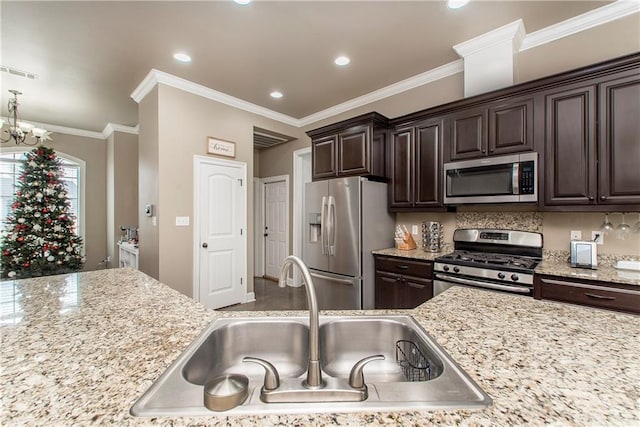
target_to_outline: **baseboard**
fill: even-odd
[[[255,293],[253,292],[249,292],[246,294],[245,303],[247,303],[255,301]]]

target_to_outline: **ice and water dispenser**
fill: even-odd
[[[315,243],[321,240],[322,227],[321,218],[322,220],[321,213],[308,213],[308,223],[309,231],[308,236],[309,243]]]

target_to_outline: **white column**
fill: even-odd
[[[526,34],[523,21],[519,20],[454,46],[452,47],[464,61],[464,87],[465,97],[467,97],[510,86],[517,82],[517,53]]]

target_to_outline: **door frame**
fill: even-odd
[[[193,276],[192,291],[193,299],[200,302],[199,292],[200,270],[200,257],[198,256],[200,247],[199,236],[199,230],[200,222],[198,206],[198,198],[200,190],[199,175],[203,165],[209,165],[238,168],[241,170],[244,190],[242,195],[245,209],[242,213],[242,217],[240,222],[244,231],[242,234],[242,246],[240,258],[243,293],[247,302],[249,297],[247,293],[248,286],[247,251],[247,236],[248,232],[247,223],[247,210],[248,206],[247,201],[248,188],[247,175],[247,164],[243,162],[221,159],[198,155],[194,155],[193,168],[194,172],[193,216]]]
[[[256,231],[256,237],[259,242],[258,248],[255,252],[260,254],[260,258],[259,263],[260,267],[261,277],[263,276],[266,270],[265,262],[266,250],[265,240],[263,236],[266,219],[265,199],[266,193],[265,189],[266,184],[284,181],[285,183],[285,199],[286,203],[285,210],[285,222],[286,226],[285,241],[287,252],[289,251],[290,239],[290,216],[289,212],[290,206],[290,194],[289,187],[290,181],[288,173],[287,175],[283,175],[261,178],[259,180],[259,192],[260,196],[259,215],[260,220],[259,227]]]
[[[310,161],[311,147],[300,149],[293,151],[293,254],[303,260],[302,248],[304,247],[304,222],[305,208],[304,204],[305,194],[305,184],[311,180],[311,162],[309,161],[309,168],[305,171],[305,165],[304,160],[308,155]],[[294,269],[293,278],[291,286],[297,287],[302,286],[302,277],[298,269]],[[305,172],[308,173],[309,181],[305,181]]]

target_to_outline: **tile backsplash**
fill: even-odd
[[[444,243],[452,244],[454,230],[458,228],[499,228],[538,232],[542,233],[543,237],[545,257],[554,256],[565,258],[569,250],[570,234],[572,230],[581,231],[583,240],[590,240],[592,231],[599,231],[604,219],[604,213],[573,212],[569,213],[559,212],[535,212],[530,211],[514,212],[502,212],[493,207],[494,211],[483,211],[479,212],[461,211],[454,213],[397,213],[396,218],[396,224],[406,225],[410,230],[412,225],[419,225],[424,221],[438,221],[444,225]],[[611,233],[604,236],[604,244],[597,246],[598,255],[600,260],[613,261],[619,259],[640,259],[640,234],[629,234],[625,240],[617,239],[615,233]],[[640,219],[637,213],[627,213],[624,220],[632,225]],[[622,213],[609,213],[609,219],[616,225],[622,221]],[[420,235],[413,237],[420,239]]]

